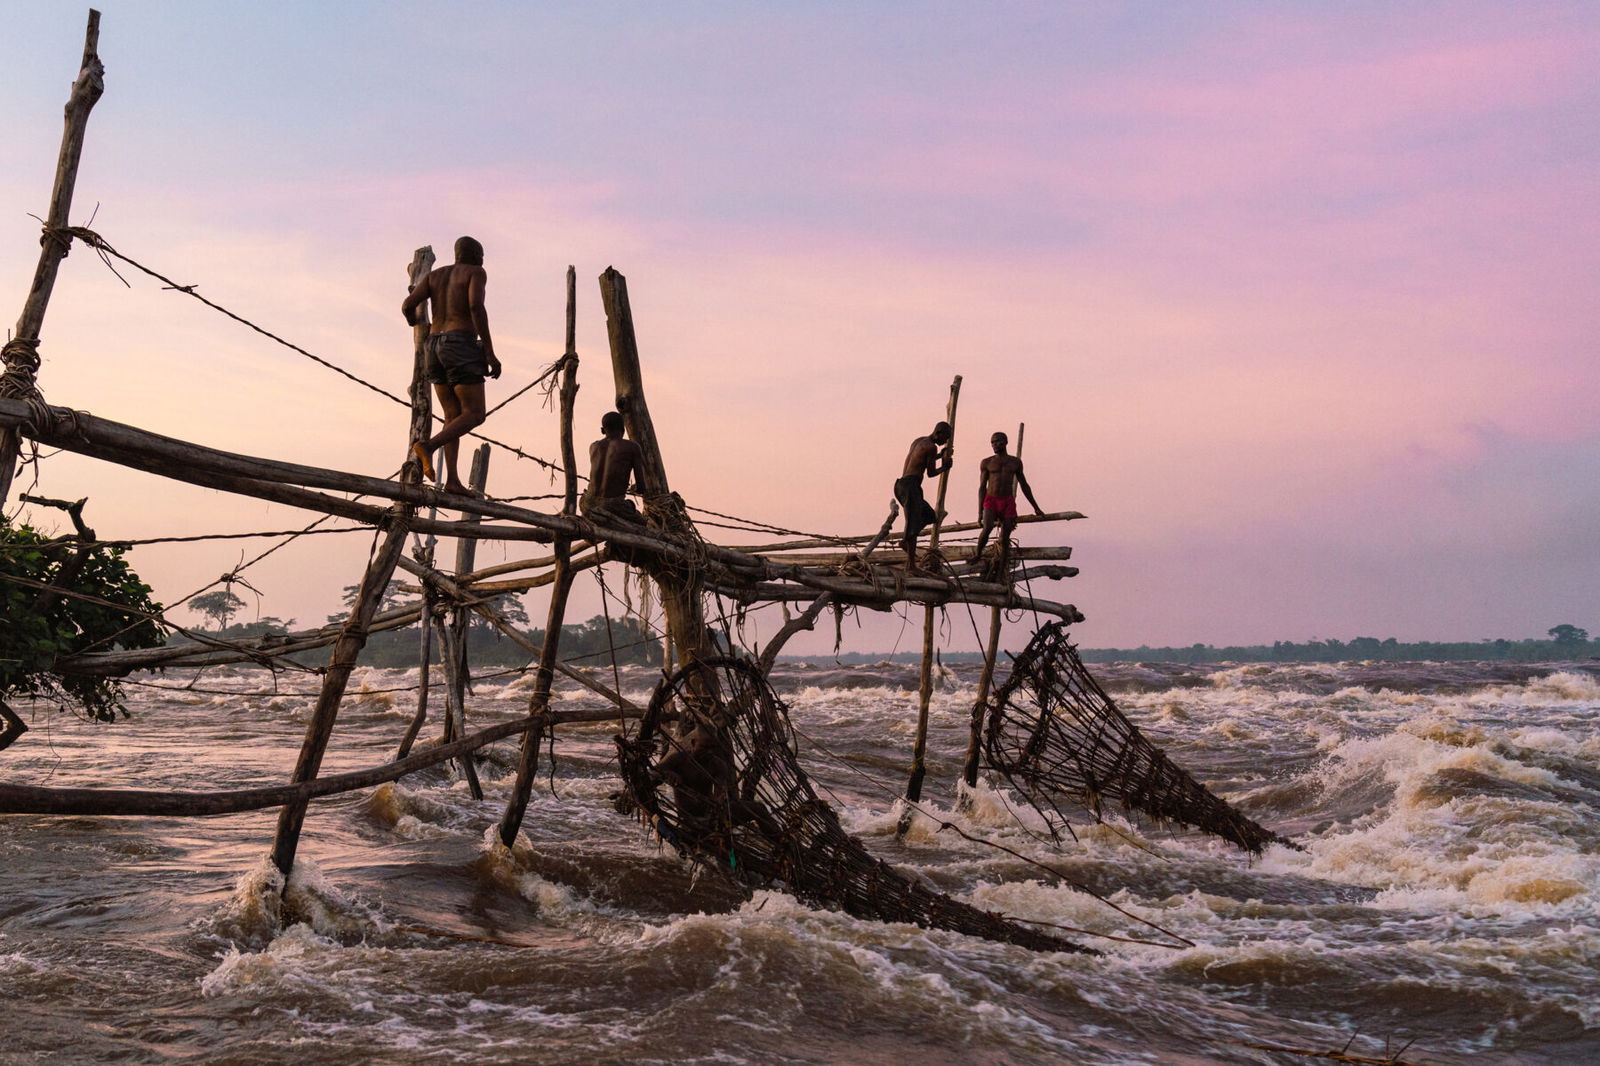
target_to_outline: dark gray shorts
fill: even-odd
[[[477,336],[471,331],[460,330],[431,334],[426,341],[426,376],[430,382],[442,385],[471,385],[484,383],[487,373],[487,357]]]

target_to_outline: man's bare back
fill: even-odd
[[[474,301],[481,306],[487,278],[485,267],[456,263],[452,263],[435,269],[429,273],[422,283],[426,296],[430,299],[432,318],[430,333],[436,334],[453,331],[470,331],[476,334],[478,330],[473,314]]]
[[[908,477],[913,475],[926,476],[934,476],[939,472],[935,463],[939,452],[939,445],[931,435],[918,437],[913,440],[902,470],[902,477]]]
[[[601,498],[610,500],[625,497],[630,480],[640,468],[641,450],[635,442],[622,438],[604,438],[594,442],[590,447],[591,470],[591,489]]]
[[[643,453],[638,444],[624,437],[625,422],[620,413],[613,411],[604,414],[601,423],[603,437],[591,444],[589,452],[591,464],[589,485],[580,502],[580,512],[592,518],[640,522],[644,520],[626,495],[630,482],[642,491]]]

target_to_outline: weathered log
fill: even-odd
[[[97,53],[100,11],[90,9],[79,73],[73,84],[64,113],[64,128],[50,204],[46,215],[40,256],[32,283],[11,339],[3,347],[5,391],[16,390],[13,394],[27,395],[35,391],[35,378],[39,363],[38,348],[42,326],[61,260],[67,255],[71,240],[59,231],[67,227],[89,114],[104,91],[104,68]],[[20,436],[14,427],[0,424],[0,507],[8,499],[20,449]]]
[[[363,578],[355,603],[332,653],[321,692],[308,723],[302,749],[291,779],[295,784],[316,778],[348,680],[366,640],[369,625],[403,548],[406,534],[407,505],[395,504],[395,521]],[[281,810],[272,855],[273,864],[287,877],[291,873],[307,806],[305,801],[290,801]]]
[[[168,644],[155,648],[83,653],[57,659],[51,666],[57,672],[87,676],[123,676],[135,670],[209,666],[243,662],[265,662],[273,658],[326,647],[337,641],[342,625],[332,625],[285,635],[273,634],[230,641],[223,645],[195,643]],[[375,616],[368,633],[407,627],[416,622],[421,612],[416,604],[391,609]]]
[[[403,551],[415,508],[414,503],[397,502],[381,543],[365,571],[348,618],[333,649],[318,699],[312,713],[291,780],[299,784],[317,777],[348,680],[366,640],[367,633]],[[280,812],[271,859],[288,884],[308,803],[303,799],[286,803]],[[422,361],[415,359],[411,393],[411,413],[406,452],[410,457],[417,443],[426,439],[430,425],[428,385],[422,373]],[[408,288],[414,288],[424,275],[421,268],[429,257],[419,253],[413,257]],[[413,484],[421,479],[420,464],[406,463],[403,476]]]
[[[660,448],[645,398],[634,327],[624,276],[609,266],[599,279],[607,320],[617,408],[623,415],[629,436],[640,448],[640,480],[646,496],[646,513],[658,526],[693,543],[698,537],[681,504],[671,493]],[[680,557],[674,560],[652,557],[642,566],[658,584],[670,642],[676,650],[680,667],[717,652],[708,639],[701,593],[700,565],[695,558]]]
[[[432,627],[427,621],[433,616],[430,590],[422,589],[421,622],[419,629],[419,669],[417,707],[398,747],[396,758],[403,758],[408,754],[427,718],[430,689],[430,671],[432,655]],[[426,389],[426,339],[432,328],[427,302],[413,313],[413,390],[420,384]],[[424,277],[432,270],[435,260],[431,246],[424,246],[416,251],[408,273],[411,278]],[[431,567],[437,538],[430,534],[426,543],[417,550],[420,558]],[[405,462],[416,464],[420,483],[421,458],[411,455]],[[412,410],[414,415],[419,409],[419,399],[412,391]],[[430,506],[428,520],[436,519],[437,509]],[[431,412],[431,399],[428,403]]]
[[[541,648],[515,629],[491,603],[471,601],[472,609],[492,624],[507,638],[535,656],[541,654]],[[555,662],[555,670],[626,711],[638,713],[640,709],[630,701],[601,683],[564,663]],[[399,564],[402,568],[436,582],[440,588],[452,597],[471,600],[462,589],[447,576],[436,572],[426,571],[413,561],[402,558]]]
[[[845,583],[835,599],[842,604],[865,607],[872,610],[888,610],[898,603],[907,602],[939,605],[962,602],[983,606],[1000,606],[1010,610],[1028,610],[1061,618],[1069,624],[1084,621],[1085,617],[1073,606],[1022,594],[1003,586],[963,582],[959,590],[938,592],[908,586],[898,593],[893,587],[875,591],[871,586]],[[709,590],[740,604],[763,602],[810,602],[816,594],[811,587],[762,582],[734,585],[708,579],[706,585]]]
[[[0,783],[0,814],[26,814],[68,816],[216,816],[264,809],[375,786],[462,756],[494,742],[527,730],[532,723],[526,717],[485,728],[459,741],[430,748],[382,766],[294,783],[219,792],[178,792],[159,790],[52,788]],[[553,711],[552,720],[562,723],[614,722],[618,716],[615,710]]]
[[[835,601],[834,593],[824,593],[815,598],[806,608],[793,618],[788,619],[783,627],[769,641],[760,654],[758,661],[762,674],[769,674],[779,654],[790,638],[799,632],[811,630],[822,611]]]
[[[456,602],[451,609],[449,654],[454,667],[448,671],[449,738],[454,739],[466,734],[465,713],[466,691],[470,676],[468,645],[469,613],[464,605]],[[475,495],[483,495],[486,491],[490,454],[489,444],[482,444],[475,450],[469,473],[469,487]],[[463,537],[457,541],[456,570],[457,575],[471,572],[475,561],[476,539]],[[459,771],[467,782],[473,799],[483,799],[483,790],[470,756],[458,762]],[[463,523],[476,525],[482,523],[479,515],[463,514]]]

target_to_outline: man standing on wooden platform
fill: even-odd
[[[425,478],[439,480],[432,461],[432,451],[443,447],[446,475],[443,490],[456,493],[469,492],[456,473],[460,438],[485,420],[484,377],[498,378],[502,367],[494,352],[485,306],[486,270],[482,267],[484,251],[479,241],[467,235],[455,241],[455,263],[433,270],[412,289],[401,306],[407,324],[417,325],[416,310],[424,300],[431,300],[431,323],[426,345],[427,377],[434,385],[445,420],[440,430],[427,440],[413,444],[413,451],[421,463]]]
[[[980,462],[980,516],[982,525],[976,548],[975,561],[981,560],[987,540],[997,519],[1000,523],[999,558],[1002,564],[1009,552],[1011,534],[1017,522],[1016,490],[1019,486],[1036,514],[1043,514],[1023,473],[1023,464],[1020,457],[1007,454],[1008,435],[1002,431],[991,435],[992,455]]]
[[[918,437],[913,441],[903,467],[902,475],[894,484],[894,498],[903,506],[905,517],[905,533],[901,544],[906,553],[908,570],[917,571],[916,542],[921,530],[936,521],[935,509],[926,502],[922,489],[922,478],[937,476],[950,468],[953,457],[946,450],[943,465],[938,464],[940,449],[948,445],[952,436],[952,427],[948,422],[939,421],[929,435]]]
[[[589,485],[579,501],[580,512],[588,518],[642,524],[646,521],[626,494],[630,481],[642,493],[642,453],[638,444],[624,437],[624,418],[619,412],[609,411],[602,417],[601,426],[603,437],[590,446],[591,469]]]

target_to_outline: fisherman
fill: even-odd
[[[595,441],[589,449],[591,464],[589,485],[579,502],[580,512],[590,518],[642,524],[644,519],[626,493],[631,480],[638,491],[642,492],[642,451],[638,444],[624,437],[624,418],[618,411],[607,411],[601,419],[602,439]]]
[[[902,476],[895,482],[894,497],[905,510],[905,532],[902,545],[907,557],[907,570],[920,571],[916,559],[916,541],[921,530],[936,520],[934,509],[926,502],[922,489],[923,476],[936,476],[950,469],[953,457],[948,446],[952,437],[952,426],[947,422],[939,421],[929,435],[916,438],[912,443],[903,467]],[[937,463],[941,447],[945,449],[942,466]]]
[[[454,244],[455,263],[433,270],[413,288],[403,302],[402,311],[408,325],[417,323],[417,308],[426,300],[431,300],[431,327],[426,343],[426,376],[434,385],[445,420],[439,431],[427,440],[412,444],[425,478],[438,481],[431,454],[443,447],[446,475],[443,490],[461,494],[470,491],[458,478],[457,465],[460,438],[486,420],[484,377],[499,378],[502,367],[495,354],[485,307],[486,272],[483,267],[483,246],[471,236],[462,236]]]
[[[991,435],[993,454],[980,462],[979,514],[982,525],[976,548],[975,559],[981,559],[988,537],[997,519],[1000,523],[999,558],[1002,565],[1009,552],[1011,534],[1017,522],[1016,490],[1019,486],[1036,514],[1043,514],[1024,475],[1022,459],[1007,453],[1008,435],[1002,431]]]

